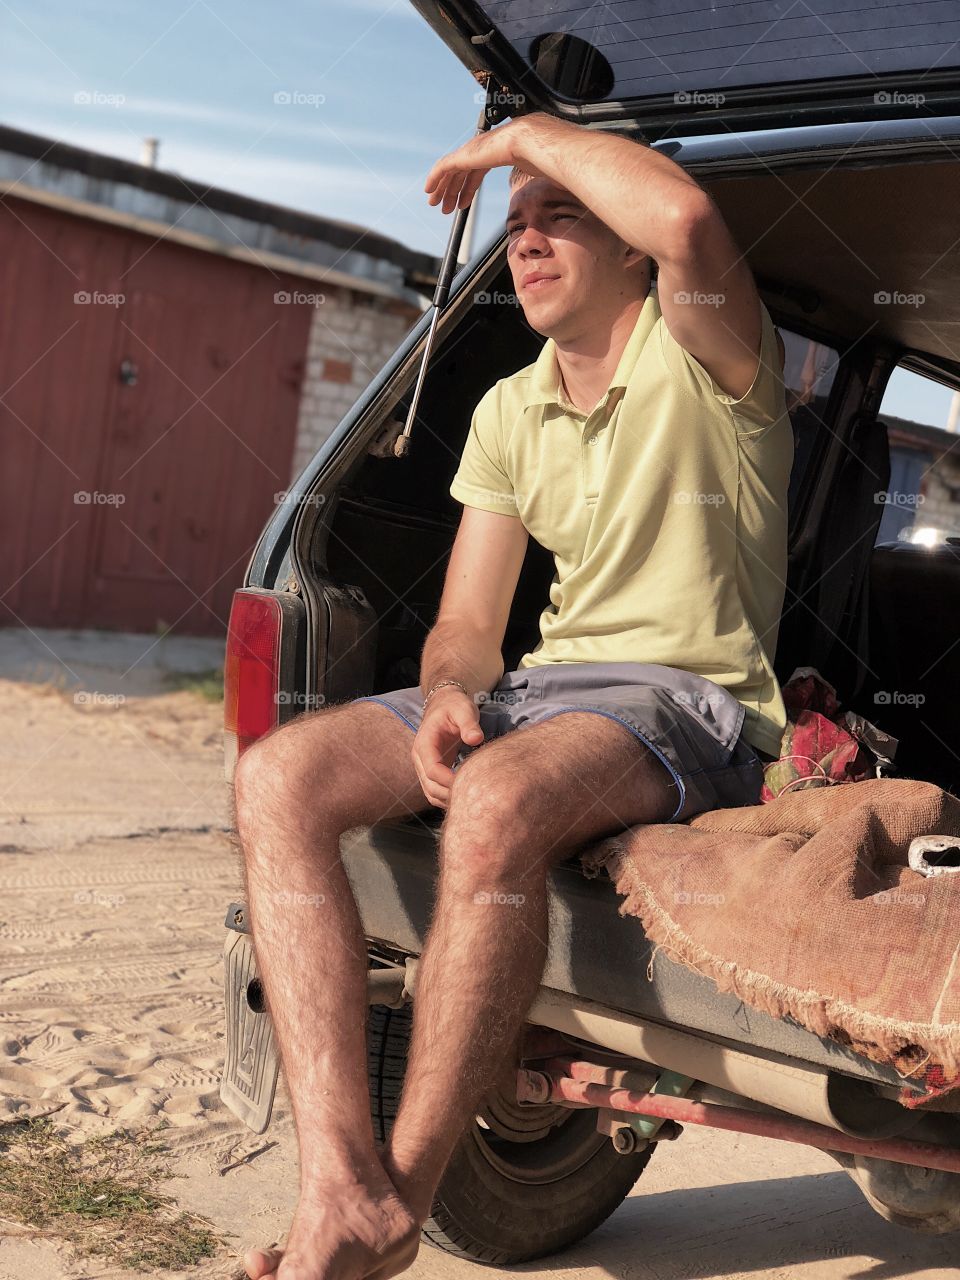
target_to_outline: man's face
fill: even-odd
[[[643,257],[617,237],[612,230],[565,189],[545,178],[531,178],[514,186],[507,214],[508,258],[517,297],[531,326],[542,334],[559,339],[576,337],[586,323],[638,294],[639,273],[643,270]]]

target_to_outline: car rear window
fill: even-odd
[[[562,51],[551,57],[550,37],[560,34],[575,37],[593,47],[611,65],[612,79],[587,95],[591,100],[626,99],[772,85],[956,67],[960,64],[960,12],[954,0],[870,5],[862,0],[807,0],[791,5],[773,5],[732,0],[674,5],[666,0],[614,0],[556,4],[548,0],[489,0],[480,7],[526,62],[541,69],[542,76],[561,97],[564,79],[574,83],[581,68],[563,65]],[[565,61],[578,61],[573,50]]]
[[[879,412],[886,427],[890,453],[890,482],[887,490],[876,498],[884,506],[876,543],[902,541],[935,547],[950,538],[960,538],[960,394],[947,385],[900,366],[891,374]]]

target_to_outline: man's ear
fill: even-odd
[[[624,241],[623,260],[625,267],[633,272],[635,277],[644,274],[645,269],[649,272],[652,268],[652,261],[649,256]]]
[[[632,250],[633,260],[627,268],[630,274],[631,288],[636,289],[638,297],[647,295],[654,286],[655,276],[655,263],[649,255]]]

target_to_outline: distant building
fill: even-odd
[[[0,421],[3,443],[0,502],[5,560],[0,593],[3,623],[150,630],[164,625],[195,634],[224,632],[231,596],[272,504],[338,422],[428,304],[439,262],[360,226],[302,213],[10,128],[0,128],[0,257],[4,306],[0,315]]]
[[[890,448],[891,470],[889,489],[877,541],[894,541],[905,536],[911,529],[938,530],[940,535],[960,535],[960,434],[881,413],[881,418],[887,427]]]

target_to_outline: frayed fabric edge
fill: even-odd
[[[713,980],[719,991],[732,993],[751,1006],[780,1019],[789,1016],[816,1035],[830,1039],[873,1061],[893,1066],[906,1081],[935,1066],[960,1088],[960,1024],[939,1024],[896,1021],[865,1012],[841,1000],[787,986],[765,975],[720,958],[693,940],[659,904],[652,890],[625,865],[626,848],[621,840],[611,837],[583,854],[584,873],[593,878],[606,871],[623,900],[618,912],[638,917],[655,952],[662,950],[669,958]]]

